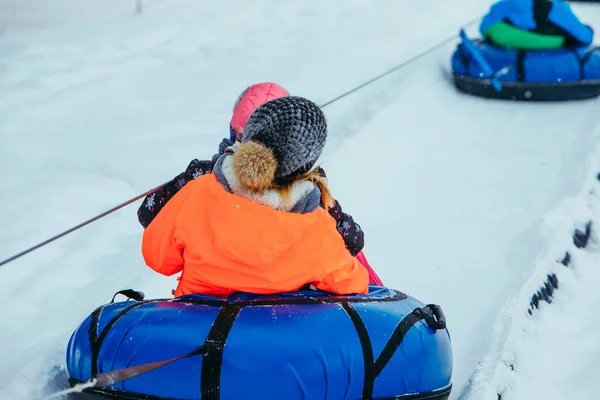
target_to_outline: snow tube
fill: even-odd
[[[71,386],[111,372],[113,377],[125,368],[146,366],[159,361],[182,357],[174,362],[107,387],[86,389],[87,394],[123,399],[388,399],[447,399],[451,391],[452,351],[444,316],[438,305],[425,305],[401,292],[377,286],[370,286],[369,295],[339,296],[311,290],[267,296],[236,294],[225,300],[201,295],[190,295],[172,299],[125,302],[104,305],[93,312],[71,336],[67,351],[67,369]]]
[[[579,100],[600,96],[600,49],[596,47],[582,47],[570,49],[544,50],[520,50],[499,48],[483,40],[472,41],[461,31],[461,42],[453,54],[451,62],[454,85],[461,91],[480,97],[516,100],[549,101]]]

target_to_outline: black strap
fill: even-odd
[[[403,318],[397,326],[385,345],[378,358],[374,361],[373,349],[368,332],[365,325],[357,311],[348,303],[341,302],[340,305],[346,312],[349,316],[357,332],[360,342],[364,359],[364,382],[363,387],[362,400],[371,400],[373,395],[374,386],[375,380],[380,374],[389,362],[402,342],[408,331],[419,321],[423,319],[431,329],[438,330],[446,329],[446,322],[444,314],[439,306],[431,304],[421,308],[417,308]]]
[[[585,67],[586,64],[591,56],[600,49],[600,47],[596,46],[589,49],[588,50],[582,58],[576,50],[576,49],[573,50],[580,64],[580,80],[582,81],[586,80]]]
[[[100,315],[102,311],[105,306],[104,305],[97,308],[97,309],[92,312],[90,319],[90,323],[88,331],[90,342],[96,340],[98,335],[97,333],[98,331],[98,323]]]
[[[573,49],[571,50],[575,57],[578,61],[579,64],[580,80],[584,80],[585,78],[585,63],[584,58],[580,56],[577,50],[578,49]]]
[[[432,304],[429,304],[424,307],[420,309],[423,314],[425,321],[430,328],[436,330],[442,330],[446,328],[446,321],[445,316],[440,306]]]
[[[225,343],[233,325],[243,306],[230,303],[222,307],[213,324],[204,344],[184,355],[167,360],[145,364],[106,373],[98,374],[98,358],[100,349],[104,340],[114,325],[126,314],[130,311],[145,304],[161,300],[152,300],[135,303],[124,309],[109,321],[98,336],[98,321],[104,306],[98,308],[92,314],[90,322],[89,334],[91,350],[91,374],[98,379],[98,387],[114,383],[135,377],[183,358],[187,358],[202,354],[201,399],[220,400],[220,378],[222,366],[223,354]]]
[[[91,370],[92,376],[96,375],[98,371],[97,361],[100,348],[103,341],[111,327],[125,314],[132,309],[137,307],[131,306],[123,310],[108,323],[103,330],[99,337],[98,332],[99,318],[102,311],[106,305],[98,307],[91,315],[88,333],[92,355],[91,356]],[[142,301],[145,296],[143,292],[130,289],[125,289],[115,293],[110,303],[113,304],[117,295],[121,294],[131,299]]]
[[[600,46],[590,48],[582,57],[579,52],[577,48],[572,48],[571,51],[579,62],[580,78],[581,82],[582,81],[586,80],[585,66],[591,56],[600,49]]]
[[[93,378],[98,372],[98,366],[97,364],[99,352],[103,341],[111,329],[116,323],[120,319],[128,312],[149,302],[138,302],[140,303],[135,303],[124,309],[109,321],[109,322],[98,336],[98,323],[99,317],[104,306],[97,309],[93,312],[90,322],[89,335],[91,350],[91,374]]]
[[[376,376],[374,366],[374,358],[372,346],[368,332],[365,325],[357,311],[348,303],[339,303],[349,316],[357,332],[360,342],[363,354],[364,364],[364,381],[362,399],[371,399],[373,394],[374,387],[374,383]]]
[[[220,400],[220,382],[224,349],[226,341],[235,321],[243,307],[234,303],[229,303],[222,307],[213,324],[204,344],[204,350],[202,364],[200,392],[201,391],[201,400]]]
[[[91,374],[93,378],[97,373],[97,360],[99,348],[97,345],[98,333],[98,328],[99,318],[103,309],[106,306],[101,306],[92,312],[90,321],[90,325],[88,330],[88,334],[91,350]]]
[[[526,50],[518,50],[517,53],[516,67],[517,77],[517,81],[522,83],[525,79],[525,69],[524,62],[526,54]]]
[[[596,46],[589,49],[588,50],[585,55],[581,60],[582,63],[585,64],[593,54],[599,50],[600,50],[600,46]]]
[[[140,301],[144,300],[145,296],[144,292],[133,290],[135,289],[125,289],[119,291],[115,293],[110,303],[113,304],[115,300],[116,296],[120,294],[123,295],[129,299]]]
[[[406,334],[419,320],[423,319],[423,314],[420,308],[418,308],[403,318],[394,331],[376,361],[374,367],[375,377],[379,376],[379,375],[391,359],[402,342]]]

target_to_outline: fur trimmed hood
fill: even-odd
[[[250,190],[241,184],[234,170],[232,153],[239,147],[239,142],[228,148],[227,153],[219,157],[214,167],[213,172],[222,186],[229,192],[269,207],[276,210],[284,211],[302,214],[314,211],[318,208],[321,200],[321,193],[318,187],[314,183],[306,181],[294,183],[290,193],[291,200],[289,204],[286,203],[279,193],[273,190],[267,190],[262,193],[257,193]]]

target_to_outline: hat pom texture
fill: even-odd
[[[271,150],[260,143],[250,141],[240,145],[233,155],[233,169],[240,183],[251,191],[261,193],[271,188],[275,178],[275,174],[278,164],[274,154]]]

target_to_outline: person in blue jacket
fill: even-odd
[[[483,19],[480,26],[480,32],[485,38],[502,47],[508,47],[525,49],[562,48],[570,48],[590,45],[593,40],[593,28],[581,22],[573,12],[569,4],[561,0],[501,0],[494,4],[487,15]],[[554,38],[559,39],[553,41],[548,38]]]

